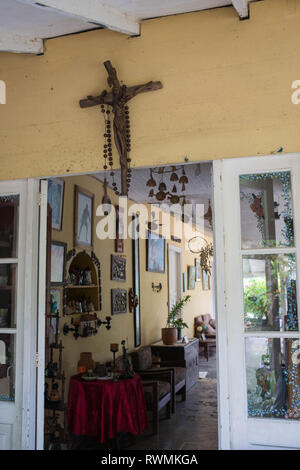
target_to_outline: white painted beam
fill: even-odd
[[[140,35],[140,26],[137,18],[135,18],[123,11],[111,6],[108,0],[105,1],[101,0],[41,0],[36,2],[33,0],[20,0],[24,3],[28,3],[32,4],[39,3],[45,6],[72,16],[78,17],[86,21],[96,23],[104,26],[109,29],[130,35]]]
[[[0,30],[0,51],[19,53],[25,53],[40,54],[44,52],[43,45],[43,40],[39,38],[35,37],[29,37],[7,32]]]
[[[249,0],[232,0],[232,3],[234,7],[242,20],[249,17]]]

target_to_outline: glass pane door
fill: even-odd
[[[233,449],[278,448],[300,448],[300,344],[299,321],[300,209],[297,203],[300,199],[300,155],[284,155],[223,160],[222,165],[222,203],[224,218],[224,273],[225,309],[227,332],[229,396],[231,445]]]

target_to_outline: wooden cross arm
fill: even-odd
[[[163,88],[163,84],[159,81],[153,82],[151,81],[145,84],[129,87],[126,90],[127,101],[128,101],[138,94],[158,90]],[[99,95],[98,97],[89,96],[85,99],[80,100],[79,103],[81,108],[87,108],[99,105],[103,103],[104,104],[113,105],[113,96],[111,92],[107,92],[109,93]]]

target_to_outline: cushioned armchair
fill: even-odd
[[[162,373],[162,371],[170,371],[172,376],[171,393],[172,391],[172,412],[175,413],[175,394],[180,393],[184,401],[186,398],[186,374],[185,361],[163,361],[157,360],[153,361],[152,354],[150,346],[144,346],[131,353],[131,357],[134,370],[140,374],[143,378],[150,373]]]
[[[199,346],[203,346],[205,356],[208,362],[209,356],[209,347],[216,347],[216,325],[215,321],[210,314],[203,314],[205,315],[200,315],[194,318],[194,336],[199,338]],[[202,336],[203,332],[205,336],[204,340]],[[203,326],[206,328],[202,331]]]

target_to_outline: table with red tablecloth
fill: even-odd
[[[69,431],[73,434],[79,436],[88,436],[97,437],[101,443],[105,442],[107,439],[114,438],[118,432],[127,432],[136,435],[141,433],[148,427],[148,423],[145,399],[140,375],[136,374],[130,379],[119,380],[115,383],[112,379],[104,380],[85,381],[80,374],[71,377],[70,383],[68,403],[68,421]]]

